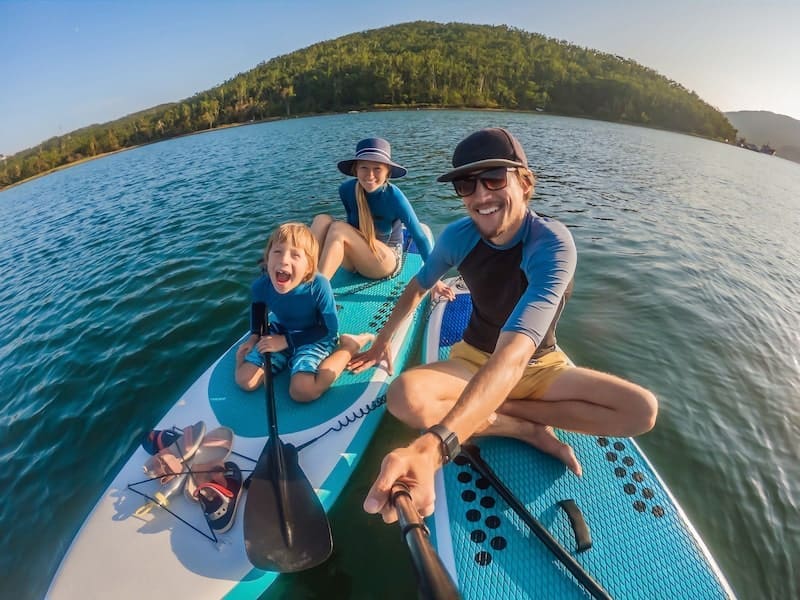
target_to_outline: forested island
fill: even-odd
[[[733,143],[737,133],[724,114],[683,86],[631,60],[510,27],[451,23],[413,22],[347,35],[271,59],[211,89],[179,102],[157,106],[107,123],[92,125],[49,140],[7,158],[0,165],[0,188],[65,165],[134,146],[224,126],[292,116],[396,108],[462,108],[537,111],[651,126]]]

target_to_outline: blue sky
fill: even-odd
[[[93,0],[0,0],[0,153],[10,154],[86,125],[105,122],[148,107],[189,97],[275,56],[348,33],[416,20],[511,25],[525,30],[631,58],[684,85],[721,110],[768,110],[800,119],[800,0],[643,0],[636,2],[609,0],[442,0],[353,1],[349,0]]]

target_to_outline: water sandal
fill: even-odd
[[[173,429],[156,429],[146,434],[142,442],[142,446],[148,454],[153,455],[170,446],[182,435]]]
[[[181,436],[183,431],[175,427],[164,430],[152,430],[145,435],[141,443],[142,448],[152,456],[174,444]],[[189,432],[196,439],[201,439],[204,432],[204,423],[201,421],[187,429],[194,430]]]
[[[187,498],[196,502],[198,500],[196,490],[202,484],[214,481],[221,484],[225,484],[223,473],[225,469],[223,465],[230,454],[233,441],[234,433],[230,428],[222,426],[207,433],[203,439],[195,454],[190,468],[190,472],[185,483],[184,491]]]
[[[143,466],[144,471],[150,478],[159,478],[163,485],[184,471],[184,464],[194,455],[204,438],[205,426],[203,420],[193,425],[185,428],[172,444],[157,451]],[[157,433],[154,437],[154,444],[160,438],[166,442],[166,436],[159,436]]]
[[[225,533],[233,526],[235,514],[242,489],[242,474],[235,462],[225,462],[224,467],[224,485],[214,482],[203,483],[197,489],[197,495],[202,507],[207,522],[212,531],[218,533]]]
[[[144,450],[148,452],[148,454],[153,455],[173,444],[181,435],[178,431],[171,429],[167,430],[153,430],[146,434],[141,444]]]

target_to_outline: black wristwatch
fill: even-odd
[[[436,424],[427,429],[425,433],[430,433],[438,437],[441,443],[441,448],[443,464],[446,464],[454,459],[460,453],[460,444],[457,435],[441,424]]]

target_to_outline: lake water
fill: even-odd
[[[257,124],[163,142],[82,164],[0,193],[0,481],[3,491],[0,566],[3,598],[41,598],[70,541],[98,497],[139,440],[177,398],[247,328],[249,287],[267,234],[278,222],[310,219],[316,212],[339,212],[337,161],[350,156],[358,139],[376,134],[392,140],[395,158],[410,170],[398,183],[435,234],[464,211],[450,186],[433,182],[447,167],[454,145],[469,132],[484,126],[506,126],[519,137],[539,178],[533,207],[568,224],[580,252],[575,291],[559,326],[559,341],[578,364],[615,373],[651,388],[661,400],[658,424],[638,441],[694,523],[740,598],[800,598],[800,467],[797,462],[800,421],[800,165],[718,143],[666,132],[586,120],[499,112],[414,111],[331,116]],[[387,417],[368,455],[331,514],[337,548],[332,559],[315,570],[282,578],[265,597],[408,597],[414,593],[413,576],[398,530],[362,513],[359,506],[385,452],[411,434]],[[679,597],[681,592],[664,590],[664,597]]]

